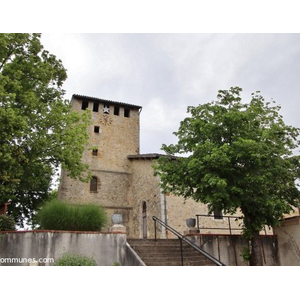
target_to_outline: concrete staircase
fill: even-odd
[[[159,239],[156,241],[153,239],[128,239],[127,241],[144,263],[148,266],[181,266],[181,254],[180,250],[181,248],[179,239]],[[216,265],[203,255],[184,242],[183,243],[183,266],[213,266]]]

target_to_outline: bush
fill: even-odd
[[[65,253],[58,259],[56,261],[54,265],[55,266],[96,266],[96,263],[94,259],[90,257],[87,257],[82,255],[69,253]]]
[[[100,231],[106,222],[106,216],[105,212],[103,208],[99,206],[91,204],[71,204],[61,201],[55,200],[46,203],[38,212],[36,218],[38,223],[41,227],[41,229],[56,230],[84,231]]]
[[[14,219],[13,218],[13,217],[6,215],[0,215],[0,231],[10,231],[15,230],[15,226],[16,224]]]

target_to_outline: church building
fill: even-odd
[[[110,219],[113,214],[121,214],[128,237],[133,238],[154,238],[154,226],[151,216],[155,216],[182,234],[188,229],[186,222],[186,218],[195,218],[195,214],[209,214],[206,206],[189,199],[185,201],[180,197],[164,194],[159,187],[159,178],[154,175],[153,165],[161,155],[156,153],[140,154],[140,115],[142,110],[141,106],[74,94],[71,101],[73,110],[80,112],[89,109],[92,115],[92,123],[88,129],[90,147],[84,151],[83,161],[89,165],[92,177],[89,183],[80,182],[67,176],[67,172],[62,171],[61,184],[59,188],[59,198],[70,203],[91,203],[99,205],[105,208],[109,220],[107,227],[102,229],[108,231],[111,226]],[[206,218],[205,221],[208,225],[212,221],[216,224],[222,226],[222,220],[211,220],[215,218]],[[160,228],[159,234],[162,239],[170,237],[164,228]],[[217,219],[222,219],[219,215]]]

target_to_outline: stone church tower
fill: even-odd
[[[62,170],[61,181],[59,189],[59,199],[74,203],[91,203],[99,205],[105,208],[109,222],[104,230],[108,231],[112,224],[109,220],[114,213],[122,214],[123,224],[126,228],[128,237],[141,238],[151,238],[155,235],[152,216],[155,216],[182,233],[187,229],[185,219],[193,217],[197,214],[208,214],[207,206],[172,195],[166,195],[161,192],[159,185],[159,178],[154,176],[153,164],[162,154],[139,154],[140,118],[141,106],[123,103],[91,97],[77,95],[73,95],[71,102],[73,110],[80,112],[89,109],[92,115],[92,123],[88,129],[90,147],[84,151],[83,162],[88,164],[92,173],[92,179],[88,184],[68,177],[66,172]],[[169,235],[164,228],[160,228],[159,232],[160,238],[165,238]]]
[[[134,237],[146,237],[150,236],[149,219],[149,208],[152,213],[161,217],[160,210],[160,203],[156,203],[160,195],[158,184],[153,174],[153,170],[151,166],[152,157],[145,155],[139,156],[140,115],[142,107],[135,105],[122,103],[74,94],[71,101],[73,110],[80,111],[88,109],[92,112],[92,123],[88,129],[90,138],[89,143],[90,147],[84,151],[83,161],[89,165],[93,176],[89,183],[85,183],[69,178],[66,173],[62,170],[62,179],[59,191],[59,198],[74,203],[92,203],[101,205],[105,208],[109,221],[112,214],[119,213],[123,215],[123,223],[126,227],[128,235]],[[109,223],[107,229],[113,224]]]

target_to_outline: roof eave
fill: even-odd
[[[163,154],[155,153],[148,153],[150,154],[145,154],[129,155],[126,157],[129,159],[157,159],[163,156],[164,157],[170,157],[171,159],[175,159],[178,157]]]
[[[81,95],[75,94],[73,94],[72,99],[82,100],[86,100],[96,102],[98,102],[110,104],[115,104],[121,106],[133,108],[140,109],[142,108],[142,106],[126,103],[104,99],[88,96]]]

